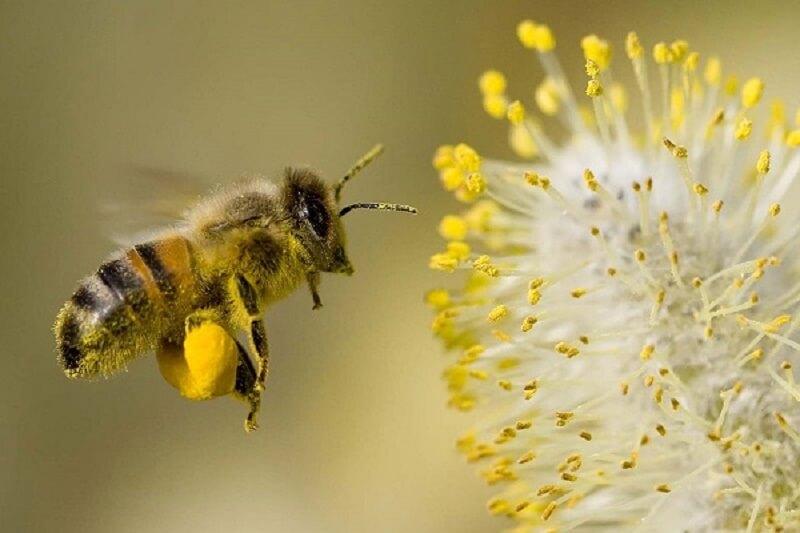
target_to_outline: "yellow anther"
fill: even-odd
[[[535,101],[540,110],[546,115],[554,115],[560,110],[560,103],[558,87],[554,81],[548,77],[541,83],[537,87],[534,95]]]
[[[746,118],[742,118],[737,124],[734,131],[734,135],[736,139],[741,140],[745,139],[749,137],[752,131],[752,121]]]
[[[496,119],[502,119],[506,117],[507,103],[505,97],[499,95],[495,95],[485,95],[483,99],[483,106],[488,115]]]
[[[655,428],[659,435],[663,437],[664,436],[666,435],[666,428],[662,424],[658,424]]]
[[[726,80],[723,88],[723,92],[728,96],[733,96],[736,94],[738,87],[738,77],[731,75]]]
[[[452,241],[447,244],[447,254],[456,259],[460,261],[466,260],[469,256],[471,251],[469,245],[463,242],[459,241]]]
[[[568,472],[565,472],[561,474],[561,479],[565,481],[572,482],[573,482],[577,480],[577,476]]]
[[[530,185],[539,187],[546,190],[548,187],[549,189],[550,182],[549,178],[541,176],[534,172],[525,172],[524,177],[525,181]]]
[[[645,345],[640,353],[640,359],[644,361],[649,360],[651,357],[655,349],[654,345]]]
[[[769,210],[769,214],[773,217],[775,217],[779,215],[781,211],[781,207],[779,203],[774,203],[770,205]]]
[[[538,318],[533,316],[526,316],[523,320],[521,328],[522,332],[527,332],[531,330],[534,325],[538,322]]]
[[[620,386],[620,390],[622,394],[623,395],[627,395],[629,391],[629,384],[625,383],[622,383]]]
[[[642,262],[646,261],[647,256],[646,255],[646,254],[642,249],[637,249],[634,254],[636,261],[641,263]]]
[[[538,488],[537,492],[537,496],[541,496],[549,494],[555,492],[558,488],[554,485],[550,484],[546,484]]]
[[[600,72],[600,67],[595,61],[591,59],[587,59],[585,63],[585,71],[588,76],[592,79],[596,79]]]
[[[442,289],[434,289],[429,291],[425,295],[425,302],[430,306],[436,309],[442,309],[446,307],[450,304],[450,300],[449,291]]]
[[[675,411],[677,411],[680,406],[680,402],[676,398],[672,398],[670,401],[672,409]]]
[[[600,97],[603,93],[603,87],[599,80],[595,79],[592,79],[587,82],[586,94],[591,97]]]
[[[796,129],[789,132],[786,137],[786,144],[791,147],[796,147],[800,146],[800,129]]]
[[[535,455],[534,452],[530,451],[520,457],[517,461],[518,464],[525,464],[535,459]]]
[[[515,512],[519,513],[525,509],[529,506],[531,502],[525,500],[516,505],[515,510]]]
[[[482,192],[486,189],[486,182],[482,175],[476,172],[469,175],[467,179],[466,184],[467,190],[473,193],[478,194]]]
[[[765,174],[769,172],[770,166],[770,152],[765,150],[760,153],[756,167],[758,173]]]
[[[487,372],[482,370],[470,370],[469,372],[469,376],[473,378],[478,380],[483,381],[487,380],[489,376]]]
[[[565,342],[561,341],[555,345],[555,350],[559,353],[566,356],[567,358],[571,358],[576,356],[580,354],[579,349]]]
[[[507,85],[505,76],[500,72],[496,70],[487,70],[479,77],[479,84],[480,90],[483,95],[499,95],[505,92]]]
[[[458,259],[455,258],[445,253],[438,253],[440,254],[435,254],[430,258],[429,267],[435,270],[440,270],[448,272],[453,272],[458,265]]]
[[[703,286],[703,282],[701,278],[695,277],[694,279],[693,277],[692,284],[693,286],[698,289],[702,287]]]
[[[656,491],[663,493],[670,493],[672,489],[670,487],[668,484],[660,484],[655,487]]]
[[[467,222],[461,217],[453,215],[445,215],[442,219],[438,227],[439,234],[444,238],[450,240],[462,240],[465,238],[467,231]]]
[[[587,441],[591,441],[592,439],[593,438],[591,433],[586,431],[583,431],[579,433],[580,438],[581,438]]]
[[[699,62],[699,56],[698,52],[690,52],[684,62],[683,67],[684,71],[689,72],[694,72],[696,69]]]
[[[499,270],[491,264],[489,256],[484,255],[477,258],[473,263],[473,268],[478,271],[483,273],[491,277],[497,277],[499,274]]]
[[[497,322],[508,315],[508,308],[504,305],[498,305],[489,312],[486,319],[490,322]]]
[[[703,184],[697,183],[694,186],[694,192],[699,196],[703,196],[707,194],[708,190]]]
[[[528,294],[528,300],[530,304],[530,305],[534,305],[538,304],[541,299],[541,292],[537,289],[529,289]]]
[[[706,64],[704,72],[704,79],[709,85],[716,86],[721,82],[722,70],[720,59],[716,57],[710,57]]]
[[[454,152],[455,158],[460,168],[465,172],[477,172],[479,169],[481,161],[476,151],[468,145],[461,143],[454,148]]]
[[[608,42],[593,34],[587,36],[582,39],[581,44],[584,54],[585,59],[593,60],[598,66],[601,72],[607,69],[611,60],[611,48]]]
[[[683,146],[677,145],[667,138],[665,136],[662,141],[664,145],[671,153],[676,159],[684,159],[688,157],[688,150]]]
[[[719,213],[723,207],[725,203],[721,200],[716,200],[712,205],[712,209],[717,213]]]
[[[744,84],[742,90],[742,105],[746,108],[750,108],[756,105],[760,100],[762,96],[764,87],[764,82],[759,78],[755,77],[747,80]]]
[[[520,431],[531,428],[532,426],[532,422],[530,421],[517,421],[515,425],[516,429]]]
[[[653,375],[647,375],[644,380],[644,382],[645,386],[650,387],[653,385],[655,379]]]
[[[634,59],[642,57],[644,51],[637,34],[634,32],[628,32],[625,43],[626,53],[630,59]]]
[[[454,166],[443,169],[440,173],[440,179],[445,189],[449,191],[456,190],[463,184],[465,179],[462,170],[455,166]]]
[[[653,51],[653,58],[657,64],[665,64],[671,62],[673,57],[673,53],[666,43],[660,42],[654,46]]]
[[[678,63],[684,60],[688,54],[689,48],[688,42],[684,40],[675,40],[670,45],[670,51],[672,55],[672,62]]]
[[[548,26],[541,24],[537,24],[530,20],[524,20],[517,27],[517,36],[524,47],[531,49],[535,49],[541,52],[546,52],[551,50],[555,47],[556,42],[551,30]]]
[[[552,514],[555,510],[557,506],[558,505],[554,502],[550,502],[545,508],[541,516],[542,520],[546,521],[550,518]]]
[[[579,340],[582,344],[586,345],[589,344],[589,337],[584,335],[580,335],[582,336],[579,336]]]
[[[433,165],[435,169],[440,170],[453,166],[456,164],[453,151],[453,145],[443,145],[438,147],[433,158]]]
[[[724,109],[720,108],[715,111],[714,117],[713,115],[712,119],[711,124],[716,126],[720,124],[724,120],[725,114]]]
[[[610,266],[607,270],[607,274],[612,277],[613,277],[616,275],[617,271],[615,268],[611,267]]]
[[[501,515],[506,514],[512,510],[511,506],[506,500],[499,498],[493,498],[487,503],[487,508],[490,513],[494,515]]]
[[[525,110],[523,104],[518,100],[516,100],[508,106],[507,112],[507,116],[510,122],[515,125],[522,124],[525,118]]]

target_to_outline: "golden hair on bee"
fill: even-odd
[[[138,356],[154,351],[162,376],[186,398],[203,400],[230,394],[250,405],[244,428],[249,432],[257,427],[256,418],[268,373],[269,349],[262,316],[268,305],[287,296],[305,282],[309,286],[314,310],[322,306],[319,290],[321,273],[354,273],[345,248],[345,232],[340,218],[355,209],[374,209],[417,213],[408,205],[368,202],[339,206],[344,185],[383,152],[380,144],[355,163],[340,181],[331,187],[310,169],[287,168],[279,185],[260,178],[229,187],[207,197],[186,213],[174,228],[112,256],[94,274],[81,281],[72,296],[58,313],[55,325],[57,357],[67,377],[91,379],[116,373]],[[246,346],[236,340],[237,333],[245,333]]]

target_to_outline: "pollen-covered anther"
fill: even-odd
[[[508,314],[508,310],[506,306],[501,304],[492,309],[487,316],[487,321],[495,323],[506,317]]]
[[[577,289],[573,289],[570,293],[573,298],[578,299],[586,295],[588,291],[584,288],[575,288]]]
[[[555,502],[552,502],[548,503],[541,515],[542,520],[548,520],[556,509],[557,505]]]
[[[466,183],[466,187],[469,192],[475,194],[481,193],[486,190],[486,181],[482,174],[476,172],[471,174],[467,178]]]
[[[505,92],[507,85],[505,76],[500,72],[496,70],[487,70],[479,77],[479,87],[482,94],[486,96],[489,95],[500,95]]]
[[[498,268],[492,265],[490,259],[488,255],[482,255],[473,261],[473,269],[483,273],[490,277],[496,277],[500,274]]]
[[[550,183],[549,178],[544,177],[534,172],[524,172],[524,179],[529,185],[541,188],[545,190],[549,189]]]
[[[533,451],[529,451],[520,457],[517,461],[518,464],[525,464],[530,462],[534,460],[536,456],[534,452]]]
[[[586,431],[583,431],[579,433],[579,437],[587,441],[591,441],[593,437],[591,433]]]
[[[664,436],[666,435],[666,429],[664,425],[660,424],[659,423],[656,427],[656,430],[659,435],[663,437]]]
[[[439,223],[439,234],[447,240],[462,241],[467,234],[467,222],[463,219],[465,218],[454,215],[446,215]]]
[[[600,38],[596,35],[592,34],[584,37],[581,42],[581,46],[583,50],[585,59],[595,62],[601,72],[605,70],[609,67],[611,60],[611,45],[605,40]]]
[[[741,99],[743,107],[750,108],[756,105],[760,100],[762,96],[764,88],[764,82],[759,78],[755,77],[747,80],[744,84],[742,90],[742,99]]]
[[[518,24],[517,29],[517,37],[525,48],[534,49],[540,52],[547,52],[555,48],[556,42],[552,32],[549,27],[543,24],[537,24],[530,20],[525,20]]]
[[[657,491],[663,493],[670,493],[672,490],[668,484],[660,484],[655,487],[656,492]]]
[[[747,139],[750,135],[752,131],[753,125],[752,121],[746,118],[741,118],[737,123],[734,132],[734,137],[738,140],[742,140]]]
[[[604,91],[603,87],[600,81],[596,79],[590,79],[587,83],[586,91],[587,96],[594,97],[598,97],[602,95]]]
[[[638,36],[636,32],[629,32],[626,37],[625,45],[626,53],[630,59],[637,59],[643,57],[644,50],[641,44]]]
[[[655,345],[647,345],[645,346],[644,346],[640,353],[640,358],[642,361],[646,361],[650,359],[655,349]]]
[[[525,109],[523,105],[519,100],[516,100],[508,106],[507,112],[507,116],[510,122],[515,125],[519,125],[523,123],[525,119],[526,115]]]
[[[537,317],[531,315],[524,317],[521,327],[521,332],[529,332],[538,321]]]
[[[511,381],[503,379],[497,381],[497,385],[502,389],[507,391],[511,391],[513,388]]]
[[[559,353],[569,358],[575,357],[580,354],[580,350],[574,346],[571,345],[565,342],[561,341],[555,345],[555,350]]]
[[[574,416],[574,412],[556,412],[556,426],[561,427],[565,426]]]
[[[565,481],[572,482],[576,481],[578,479],[577,476],[571,473],[567,472],[563,472],[560,477],[561,477],[561,479]]]

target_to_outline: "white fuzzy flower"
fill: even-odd
[[[565,143],[554,142],[520,102],[508,99],[504,75],[490,70],[479,81],[489,115],[510,120],[512,146],[527,163],[484,159],[467,145],[441,147],[433,161],[446,188],[471,205],[461,216],[447,216],[439,226],[448,250],[431,258],[433,269],[470,271],[462,290],[431,290],[427,300],[438,312],[432,328],[458,356],[446,373],[452,406],[475,414],[475,426],[457,445],[499,492],[489,503],[490,513],[512,517],[521,531],[615,531],[800,530],[800,391],[792,370],[800,361],[800,210],[788,198],[797,197],[800,131],[787,131],[779,103],[765,118],[757,114],[764,84],[756,77],[739,85],[733,76],[723,83],[720,62],[712,57],[700,70],[697,54],[683,41],[656,44],[651,62],[633,32],[624,44],[638,83],[631,106],[643,106],[641,126],[628,122],[626,89],[612,82],[610,44],[594,35],[582,40],[588,78],[586,90],[573,94],[554,55],[555,41],[548,27],[527,21],[517,27],[522,45],[537,51],[547,77],[532,95],[540,113],[557,117],[570,133]]]

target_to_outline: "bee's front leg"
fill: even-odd
[[[323,306],[318,290],[320,283],[320,273],[316,271],[312,271],[307,274],[307,280],[314,304],[312,309],[315,310],[319,309]]]
[[[238,273],[235,277],[235,293],[231,295],[237,297],[247,317],[247,323],[241,325],[247,332],[251,347],[258,360],[258,368],[252,389],[248,394],[250,406],[250,412],[245,422],[245,430],[249,432],[257,428],[256,418],[260,404],[260,394],[264,389],[269,369],[269,353],[266,332],[258,306],[256,290],[244,276]]]

